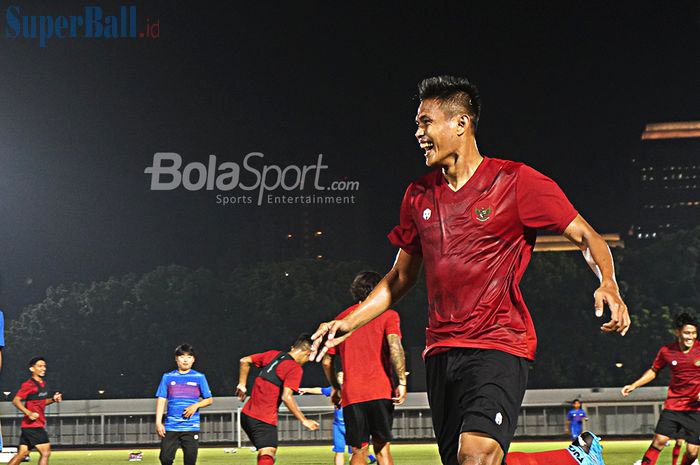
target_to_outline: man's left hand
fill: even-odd
[[[595,308],[596,317],[602,317],[606,303],[611,312],[611,320],[600,327],[603,332],[617,332],[624,336],[627,332],[631,324],[627,306],[622,299],[616,284],[603,284],[594,292]]]

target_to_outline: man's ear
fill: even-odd
[[[458,135],[461,135],[467,131],[469,127],[471,118],[466,114],[461,114],[458,118]]]

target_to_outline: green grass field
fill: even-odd
[[[50,461],[51,465],[113,465],[128,463],[129,450],[89,450],[87,451],[54,451]],[[329,465],[333,463],[330,446],[281,446],[276,465]],[[603,441],[605,465],[631,465],[640,458],[650,441]],[[392,450],[396,465],[440,465],[436,447],[431,444],[397,444],[392,446]],[[254,465],[256,455],[248,449],[238,450],[236,454],[224,453],[223,447],[219,448],[201,448],[198,463],[200,465]],[[541,451],[565,447],[567,442],[522,442],[512,444],[512,451]],[[143,449],[143,465],[158,465],[158,449]],[[662,453],[658,465],[670,465],[671,457],[670,446]],[[174,464],[181,465],[183,461],[179,452]],[[37,457],[36,453],[32,453],[32,463],[36,463]]]

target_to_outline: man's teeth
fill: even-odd
[[[433,143],[427,142],[426,143],[422,143],[421,142],[420,147],[425,150],[429,150],[433,148]]]

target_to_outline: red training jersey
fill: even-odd
[[[281,402],[282,388],[265,379],[257,376],[251,391],[250,397],[242,409],[242,413],[268,424],[277,425],[278,419],[278,409]],[[275,372],[283,383],[283,387],[288,387],[297,393],[304,373],[302,368],[295,360],[284,360],[275,367]],[[260,368],[266,366],[282,352],[277,350],[271,350],[265,352],[252,355],[253,363]]]
[[[396,311],[389,309],[367,324],[355,331],[351,336],[338,346],[330,349],[329,354],[336,354],[340,355],[344,376],[344,381],[341,391],[341,403],[343,407],[357,403],[381,399],[391,399],[393,395],[393,387],[390,375],[392,368],[388,343],[386,336],[390,334],[401,336],[399,315]],[[336,320],[344,318],[357,308],[357,304],[348,308],[337,316]]]
[[[48,389],[44,380],[36,381],[31,377],[21,385],[15,397],[25,400],[25,407],[30,411],[38,413],[39,417],[35,420],[32,420],[25,414],[21,423],[21,428],[44,428],[46,424],[45,412],[46,402],[48,398]]]
[[[406,191],[401,207],[400,222],[388,235],[390,242],[411,255],[422,255],[425,269],[429,317],[424,355],[429,355],[455,347],[494,349],[533,360],[535,356],[537,341],[533,323],[518,286],[531,257],[538,228],[562,233],[578,214],[557,184],[549,178],[521,163],[484,157],[476,172],[456,193],[449,186],[439,169],[411,183]]]
[[[660,348],[651,368],[656,372],[668,365],[670,366],[671,378],[667,398],[664,404],[664,409],[680,411],[700,411],[700,403],[697,398],[700,393],[700,345],[696,340],[693,346],[687,353],[683,353],[677,341]]]

